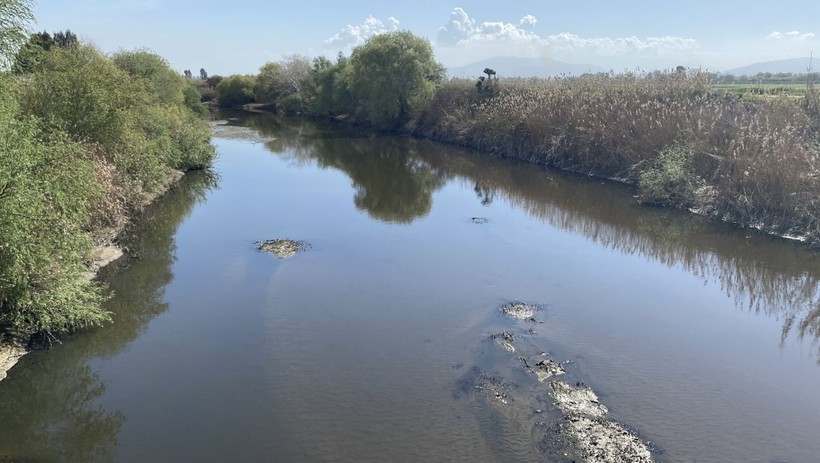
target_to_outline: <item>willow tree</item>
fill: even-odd
[[[28,39],[28,26],[33,22],[34,18],[31,10],[32,0],[0,0],[0,71],[9,69],[18,50]]]
[[[398,127],[407,122],[415,111],[428,102],[434,96],[435,84],[443,79],[444,69],[435,59],[432,47],[429,41],[418,37],[407,31],[399,31],[373,36],[364,44],[354,49],[350,58],[350,73],[349,84],[354,100],[358,102],[362,115],[376,127],[387,129]]]

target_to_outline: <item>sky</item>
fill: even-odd
[[[392,2],[384,0],[310,1],[218,0],[39,0],[33,9],[37,22],[31,29],[51,32],[68,29],[105,52],[147,48],[165,57],[175,69],[205,70],[210,74],[255,74],[265,62],[280,60],[291,54],[335,57],[340,51],[347,54],[374,34],[403,29],[430,40],[439,61],[450,68],[497,56],[515,56],[552,59],[579,64],[588,64],[617,71],[667,69],[680,65],[718,72],[763,61],[820,55],[820,3],[815,0],[707,0],[562,0],[423,0]]]

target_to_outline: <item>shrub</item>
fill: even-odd
[[[300,114],[305,111],[306,106],[301,93],[292,93],[280,99],[277,104],[277,110],[286,115],[293,115]]]
[[[696,191],[705,183],[695,172],[693,159],[694,155],[691,147],[681,144],[674,144],[663,149],[649,167],[640,174],[638,184],[641,194],[641,201],[647,204],[680,207],[686,207],[694,204]]]
[[[30,77],[22,98],[25,112],[50,123],[55,130],[63,130],[76,141],[83,143],[98,143],[112,149],[121,138],[126,126],[127,115],[134,106],[147,104],[148,95],[126,73],[118,68],[90,45],[70,48],[54,48],[45,54],[41,62],[41,70]]]
[[[194,113],[202,117],[206,117],[209,113],[207,107],[202,102],[203,97],[193,85],[187,85],[184,89],[184,106],[191,110]]]
[[[202,168],[211,164],[216,152],[209,143],[210,129],[194,111],[201,105],[195,90],[171,70],[163,59],[146,51],[117,53],[113,62],[92,47],[79,45],[68,47],[53,47],[38,57],[36,72],[21,81],[0,73],[0,330],[10,329],[28,334],[39,332],[57,334],[106,321],[109,315],[99,307],[104,294],[101,286],[82,277],[92,242],[89,229],[122,224],[128,211],[143,206],[146,193],[154,192],[167,181],[169,170]]]
[[[0,74],[0,154],[0,227],[0,326],[11,326],[24,332],[44,332],[59,333],[109,320],[108,314],[100,308],[101,290],[99,285],[81,278],[83,270],[82,259],[91,244],[83,229],[88,224],[90,207],[103,193],[95,181],[94,167],[86,150],[79,144],[58,133],[45,132],[36,120],[31,118],[16,119],[18,109],[13,98],[14,83]]]
[[[111,60],[118,68],[126,72],[138,82],[145,86],[146,90],[161,104],[182,105],[186,102],[184,93],[189,84],[178,73],[171,69],[167,61],[160,56],[147,50],[136,50],[134,51],[120,51],[112,55]]]
[[[254,101],[254,87],[255,81],[254,77],[238,75],[234,75],[222,79],[216,87],[219,105],[226,107],[243,105]]]

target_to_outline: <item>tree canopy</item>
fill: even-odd
[[[32,6],[32,0],[0,0],[0,71],[6,70],[12,65],[14,57],[19,49],[26,41],[28,37],[28,26],[33,22],[34,18],[31,10]]]
[[[373,36],[364,44],[354,49],[350,58],[350,72],[349,85],[354,98],[359,101],[364,116],[378,128],[394,128],[406,123],[414,112],[433,98],[436,83],[444,78],[444,68],[435,61],[433,50],[429,41],[418,37],[406,30]]]

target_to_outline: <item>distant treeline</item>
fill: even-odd
[[[591,175],[616,179],[637,186],[643,203],[690,209],[720,219],[777,233],[801,236],[814,245],[820,245],[820,96],[811,75],[788,75],[803,86],[800,94],[767,94],[763,96],[726,89],[726,78],[682,67],[667,72],[602,74],[542,79],[499,79],[504,69],[479,71],[475,79],[444,79],[444,69],[435,61],[430,43],[405,31],[374,36],[346,57],[340,54],[334,63],[322,57],[312,60],[298,55],[263,65],[258,75],[212,78],[219,103],[228,106],[257,102],[281,113],[327,116],[465,146],[498,155],[522,159]]]
[[[29,3],[21,0],[8,2],[0,18],[0,167],[0,339],[13,333],[22,339],[33,333],[54,335],[108,320],[110,316],[100,307],[106,293],[103,284],[83,278],[93,245],[105,240],[166,183],[172,170],[201,169],[211,164],[216,153],[210,143],[210,128],[200,115],[205,111],[194,88],[159,56],[146,50],[122,51],[107,56],[91,46],[81,43],[71,31],[26,35],[21,32],[30,15]]]

